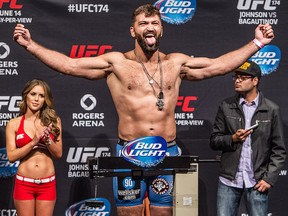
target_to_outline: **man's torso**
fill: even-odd
[[[180,67],[177,68],[171,59],[167,59],[163,53],[161,56],[161,63],[157,66],[157,62],[150,64],[145,62],[144,64],[149,74],[153,79],[153,84],[149,83],[149,78],[145,73],[141,65],[133,56],[132,52],[127,52],[125,57],[113,64],[113,72],[107,77],[107,81],[119,118],[119,124],[118,129],[120,138],[127,140],[131,140],[138,137],[156,135],[164,137],[168,141],[175,139],[176,133],[176,127],[174,117],[174,110],[177,102],[179,91],[179,87],[181,83],[180,72]],[[159,110],[159,108],[156,104],[161,88],[163,92],[164,105],[162,110]],[[161,76],[161,70],[163,75]]]

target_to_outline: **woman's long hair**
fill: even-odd
[[[52,124],[52,133],[54,137],[54,141],[57,141],[57,139],[60,133],[60,129],[57,125],[57,120],[59,116],[54,108],[54,103],[52,93],[49,86],[45,81],[37,79],[32,79],[34,80],[29,81],[26,83],[22,92],[22,100],[19,105],[20,109],[20,115],[24,115],[26,113],[27,109],[27,96],[30,91],[36,86],[42,86],[44,90],[44,102],[43,106],[40,110],[40,114],[39,117],[41,121],[41,122],[44,126],[48,126],[51,122]]]

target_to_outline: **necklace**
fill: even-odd
[[[162,66],[159,54],[159,51],[158,54],[158,61],[156,70],[152,76],[149,73],[147,69],[144,64],[136,54],[136,52],[134,49],[134,53],[138,62],[140,63],[143,69],[144,73],[145,73],[149,83],[153,89],[154,93],[155,91],[155,90],[153,86],[154,82],[155,82],[158,87],[159,87],[160,91],[158,95],[157,97],[156,95],[157,100],[156,105],[158,106],[158,110],[160,111],[163,110],[164,105],[164,101],[163,84],[163,75]],[[160,67],[160,86],[159,84],[154,78],[154,76],[156,73],[158,69],[158,64]]]

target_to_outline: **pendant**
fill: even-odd
[[[156,105],[158,106],[158,110],[160,111],[163,110],[165,102],[164,104],[164,95],[162,91],[160,91],[159,96],[158,94]]]
[[[150,79],[149,81],[149,85],[150,83],[151,85],[154,83],[153,79]]]
[[[158,106],[158,110],[160,111],[163,110],[164,104],[164,100],[159,98],[157,98],[156,106],[157,105]]]

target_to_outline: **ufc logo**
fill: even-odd
[[[86,163],[88,158],[92,157],[96,158],[102,156],[106,156],[110,155],[108,147],[97,147],[99,148],[93,147],[80,147],[74,148],[76,147],[71,147],[69,150],[66,161],[69,163]],[[105,154],[106,153],[108,154]]]
[[[240,10],[249,10],[249,9],[253,10],[257,10],[258,6],[260,5],[264,5],[264,9],[267,10],[275,10],[276,8],[276,7],[272,5],[276,5],[281,3],[280,2],[279,0],[274,1],[276,0],[238,0],[238,2],[237,9]]]
[[[193,112],[195,109],[192,105],[193,102],[197,101],[197,97],[195,96],[189,96],[183,97],[185,96],[179,96],[177,101],[176,106],[178,106],[182,107],[182,111],[185,112]]]
[[[98,56],[104,54],[107,50],[111,50],[113,46],[109,45],[73,45],[70,53],[70,57],[73,58],[89,57],[94,56]]]
[[[22,97],[20,96],[11,96],[13,97],[7,96],[0,96],[0,111],[1,111],[3,106],[7,106],[8,107],[8,111],[13,112],[18,112],[19,110],[18,104],[22,99]]]
[[[0,9],[2,9],[4,3],[5,4],[9,4],[9,8],[12,9],[20,9],[24,6],[22,5],[17,4],[17,0],[0,0]]]

